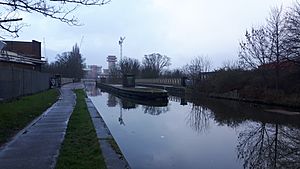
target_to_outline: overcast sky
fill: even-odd
[[[239,41],[243,39],[246,29],[263,24],[268,16],[271,8],[277,6],[290,6],[294,0],[181,0],[113,0],[105,6],[85,7],[81,7],[74,13],[79,19],[83,26],[70,26],[64,23],[47,18],[37,14],[24,14],[24,22],[28,23],[29,27],[23,28],[19,38],[15,39],[30,41],[33,39],[43,42],[44,37],[46,44],[46,56],[49,61],[54,61],[56,55],[65,51],[70,51],[73,45],[82,41],[80,48],[83,55],[86,59],[86,64],[95,64],[107,68],[106,57],[109,55],[115,55],[119,57],[119,48],[118,41],[121,35],[126,37],[123,44],[123,55],[141,60],[145,54],[158,53],[169,56],[173,65],[169,68],[178,68],[188,63],[196,56],[205,56],[211,60],[215,68],[221,66],[223,61],[237,59]],[[44,55],[44,46],[42,46],[42,55]]]

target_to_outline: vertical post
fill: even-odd
[[[120,47],[120,62],[122,59],[122,46],[123,42],[125,39],[125,37],[120,37],[119,43]]]
[[[122,59],[122,42],[120,45],[120,62]]]

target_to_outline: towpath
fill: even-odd
[[[56,161],[59,151],[62,142],[66,131],[69,118],[73,110],[76,103],[76,97],[72,90],[72,89],[77,88],[83,88],[82,84],[78,83],[64,85],[61,89],[61,94],[59,100],[39,117],[30,124],[24,129],[17,134],[11,141],[1,148],[0,153],[0,168],[3,169],[51,169],[55,167]]]

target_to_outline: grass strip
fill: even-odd
[[[87,107],[85,100],[85,94],[83,90],[76,90],[75,92],[77,97],[76,101],[76,105],[74,110],[71,116],[69,121],[67,130],[64,141],[61,148],[59,157],[56,165],[56,169],[70,169],[74,168],[79,169],[105,169],[106,167],[99,145],[98,139],[92,122]]]
[[[18,99],[7,102],[0,103],[0,145],[8,141],[8,139],[17,133],[17,132],[25,127],[34,119],[40,115],[55,102],[58,98],[59,93],[55,88],[50,90],[29,96],[25,96]]]

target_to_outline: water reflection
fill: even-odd
[[[87,95],[92,96],[96,96],[101,95],[101,90],[98,88],[96,88],[96,82],[84,82],[85,90],[86,88]]]
[[[155,115],[155,116],[159,115],[163,113],[165,113],[169,111],[169,106],[163,107],[147,106],[143,106],[144,113],[146,114]]]
[[[139,106],[143,106],[142,107],[144,114],[148,114],[156,116],[169,111],[168,101],[150,101],[146,102],[143,100],[137,100],[130,98],[121,97],[117,97],[112,94],[108,94],[107,101],[107,106],[110,107],[116,107],[118,104],[120,108],[119,112],[120,114],[118,120],[120,124],[125,126],[125,123],[123,119],[123,109],[129,110],[131,109],[135,109]]]
[[[238,153],[238,158],[244,161],[243,168],[300,168],[300,130],[295,128],[291,128],[289,127],[276,124],[258,123],[253,123],[248,122],[242,131],[239,132],[237,149]]]
[[[205,107],[194,105],[196,104],[192,104],[191,110],[190,113],[187,114],[186,121],[189,126],[197,132],[200,133],[206,132],[209,129],[211,116],[212,114],[211,110]]]
[[[123,115],[122,108],[120,108],[120,118],[119,116],[118,120],[120,124],[120,125],[124,125],[125,127],[125,123],[123,119]]]
[[[107,106],[110,107],[115,107],[117,104],[117,100],[115,96],[111,94],[109,94],[108,97],[107,102]]]
[[[226,126],[237,129],[237,158],[243,162],[243,168],[263,168],[261,169],[269,168],[300,168],[300,139],[299,116],[287,116],[267,113],[263,111],[266,107],[259,105],[255,105],[233,102],[218,100],[204,100],[196,103],[203,106],[198,106],[193,105],[189,122],[189,124],[194,124],[194,129],[199,132],[206,131],[209,125],[209,119],[213,119],[221,126]]]
[[[300,126],[300,116],[291,116],[276,114],[263,111],[269,108],[268,106],[253,104],[239,102],[233,101],[214,99],[206,98],[204,99],[192,100],[191,102],[195,105],[208,108],[213,113],[212,119],[218,123],[218,125],[224,126],[228,126],[234,128],[239,126],[243,126],[243,123],[250,120],[250,121],[266,123],[275,124],[286,125],[293,126],[299,128]]]
[[[177,97],[169,97],[169,103],[153,103],[149,102],[145,103],[138,100],[119,98],[107,93],[94,100],[100,100],[99,106],[102,110],[103,116],[115,137],[116,136],[118,143],[127,156],[133,168],[162,168],[156,166],[163,166],[163,168],[199,168],[199,165],[208,168],[300,168],[300,133],[299,116],[285,116],[272,114],[262,111],[267,108],[263,106],[211,99],[206,98],[201,100],[193,101],[188,101],[186,99]]]
[[[173,96],[169,96],[168,99],[168,100],[176,102],[180,102],[180,105],[184,105],[182,106],[188,105],[187,99],[184,97]]]
[[[121,100],[122,106],[122,108],[125,109],[135,109],[137,106],[137,104],[131,101],[124,99]]]
[[[154,100],[148,101],[142,100],[138,100],[130,98],[116,96],[108,93],[107,105],[110,107],[114,107],[118,105],[122,108],[125,109],[134,109],[141,105],[144,107],[168,107],[168,100],[161,101],[161,100],[158,101]]]

